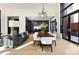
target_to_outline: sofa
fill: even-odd
[[[10,35],[3,35],[1,39],[2,39],[2,46],[4,46],[6,48],[13,48],[13,37]]]
[[[29,36],[27,32],[23,32],[18,34],[11,36],[13,35],[5,35],[2,37],[3,43],[2,41],[3,45],[4,46],[6,47],[4,48],[14,48],[19,46],[22,45],[23,42],[28,39]]]
[[[14,47],[19,46],[26,40],[27,40],[29,36],[27,32],[24,32],[20,33],[16,35],[14,35]]]

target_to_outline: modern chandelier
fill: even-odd
[[[50,17],[46,16],[48,15],[46,11],[45,13],[44,3],[43,2],[42,10],[39,14],[39,19],[44,20],[48,20],[54,18],[54,16]]]
[[[44,11],[45,7],[44,9],[44,4],[43,2],[42,10],[39,14],[40,19],[43,20],[49,18],[47,16],[47,12]]]

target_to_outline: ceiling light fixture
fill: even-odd
[[[44,10],[44,2],[43,5],[42,10],[39,14],[41,20],[45,20],[48,19],[47,14]]]
[[[47,14],[48,16],[47,12],[45,12],[44,4],[43,2],[42,10],[39,14],[39,19],[42,20],[50,20],[54,18],[54,16],[48,17]]]

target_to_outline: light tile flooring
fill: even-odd
[[[25,43],[21,46],[17,48],[13,49],[9,49],[1,51],[0,50],[0,55],[79,55],[79,45],[72,43],[66,40],[57,38],[57,42],[56,40],[57,44],[56,48],[53,42],[53,51],[52,53],[49,47],[45,47],[43,52],[40,50],[42,50],[40,46],[38,45],[40,44],[35,44],[37,45],[33,46],[33,40],[31,34],[28,40],[25,41],[27,42],[23,42]]]

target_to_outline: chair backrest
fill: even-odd
[[[56,34],[54,34],[50,32],[48,32],[49,34],[55,36],[51,39],[53,40],[56,40]]]
[[[41,44],[52,44],[52,37],[41,37]]]
[[[33,35],[33,39],[36,39],[38,34],[38,32],[35,32]]]

